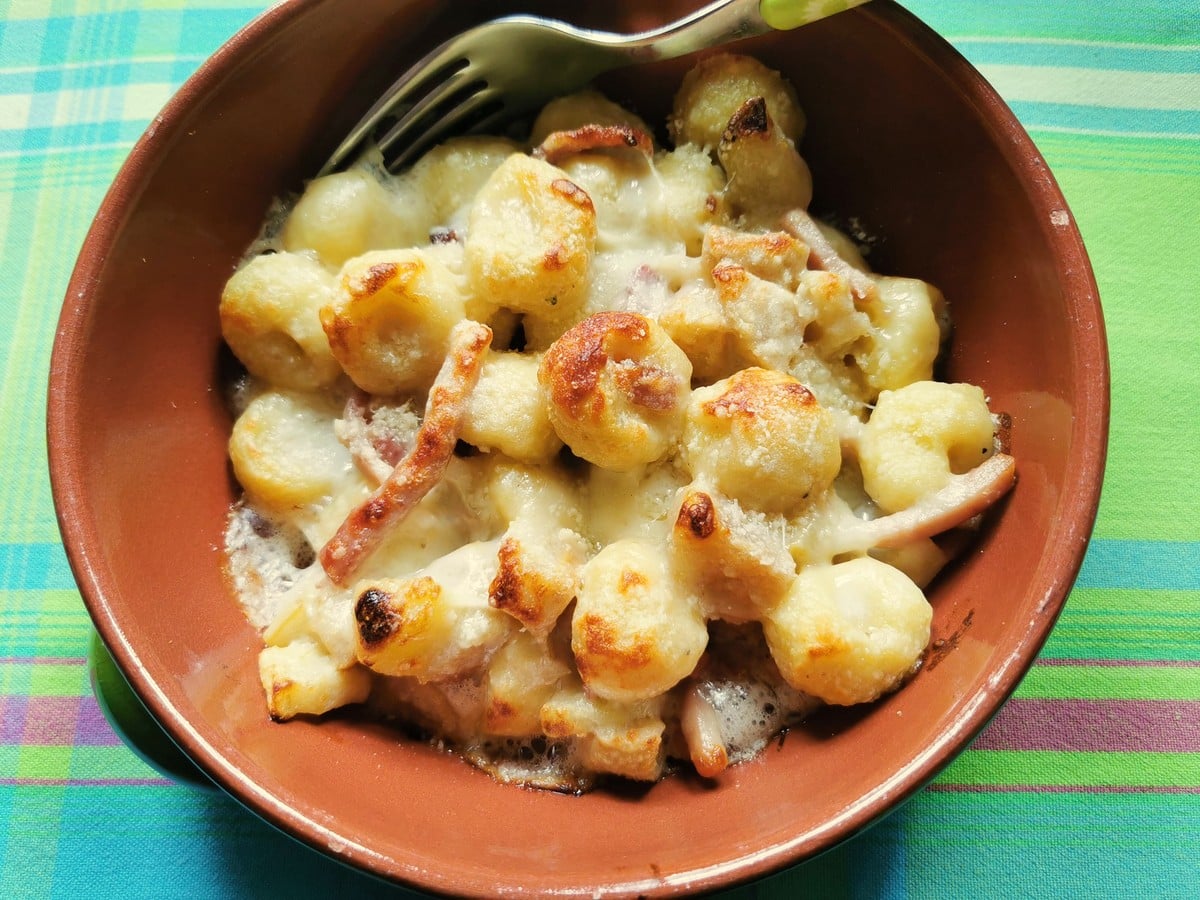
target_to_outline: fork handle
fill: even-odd
[[[685,17],[656,29],[622,39],[630,53],[640,60],[670,59],[735,40],[752,37],[774,30],[790,30],[861,4],[869,0],[718,0]]]
[[[868,2],[868,0],[824,0],[817,2],[802,0],[758,0],[758,14],[768,27],[775,30],[790,30]]]

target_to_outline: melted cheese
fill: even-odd
[[[758,62],[725,54],[704,61],[686,79],[671,119],[677,147],[657,149],[639,117],[588,91],[550,103],[526,145],[484,136],[451,140],[396,177],[369,156],[358,169],[312,181],[294,208],[275,211],[228,291],[223,319],[230,345],[258,378],[243,388],[229,453],[245,495],[231,514],[226,540],[232,586],[266,644],[259,665],[270,713],[281,719],[355,702],[419,728],[504,781],[581,791],[605,774],[652,781],[688,757],[705,776],[752,757],[778,732],[822,702],[862,702],[894,688],[913,670],[928,637],[929,606],[920,590],[949,558],[912,519],[977,460],[995,451],[983,392],[963,386],[924,386],[948,329],[945,298],[924,282],[872,275],[847,237],[813,222],[796,238],[779,213],[808,203],[808,169],[794,147],[805,121],[789,86]],[[313,560],[349,518],[370,531],[373,496],[402,456],[404,478],[423,478],[419,409],[447,421],[443,449],[457,436],[460,452],[338,585]],[[491,345],[455,414],[444,414],[439,365],[458,364],[446,337],[466,319],[490,325]],[[934,452],[917,460],[935,475],[914,488],[896,466],[929,449],[922,421],[951,391],[963,409],[939,417]],[[870,523],[887,523],[887,546],[871,546]]]

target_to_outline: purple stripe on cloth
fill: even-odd
[[[1146,793],[1195,795],[1200,797],[1200,787],[1191,785],[996,785],[955,784],[951,781],[936,781],[924,789],[937,793]]]
[[[91,695],[80,697],[0,695],[0,745],[55,746],[113,746],[121,743]]]
[[[73,787],[77,786],[90,787],[137,786],[177,786],[175,782],[165,778],[82,778],[0,777],[0,786],[31,787]]]
[[[22,696],[8,695],[0,695],[0,746],[20,744],[26,718],[27,698]]]
[[[77,725],[75,743],[80,745],[99,746],[115,746],[124,742],[115,732],[99,706],[94,696],[89,694],[82,698]]]
[[[976,750],[1143,752],[1200,752],[1200,701],[1107,699],[1103,700],[1012,698],[973,744]]]
[[[86,665],[88,661],[86,657],[0,657],[0,665],[76,665],[81,666]]]
[[[1046,784],[986,784],[935,782],[928,785],[927,790],[934,792],[955,793],[1024,793],[1047,794],[1149,794],[1172,795],[1200,795],[1200,786],[1152,786],[1130,785],[1068,785]]]

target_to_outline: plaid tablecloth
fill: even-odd
[[[800,889],[830,897],[1200,896],[1200,418],[1193,406],[1200,395],[1200,7],[1195,0],[1011,0],[910,0],[909,7],[947,37],[990,78],[1033,135],[1064,189],[1091,253],[1105,306],[1113,365],[1113,412],[1108,475],[1094,541],[1064,615],[1018,694],[974,745],[916,798],[867,833],[808,864],[727,896],[791,897]],[[86,227],[129,147],[173,90],[221,43],[267,5],[240,0],[0,0],[0,633],[0,897],[395,896],[392,890],[293,843],[220,793],[174,784],[143,763],[112,733],[90,693],[85,663],[90,627],[58,539],[44,458],[44,381],[59,305]]]

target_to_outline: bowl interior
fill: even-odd
[[[878,237],[871,259],[877,270],[921,277],[940,285],[951,302],[957,328],[945,376],[982,384],[995,408],[1010,413],[1020,482],[963,561],[936,584],[934,634],[946,646],[902,692],[868,709],[821,716],[713,783],[678,777],[648,788],[600,791],[580,798],[503,787],[454,758],[346,716],[277,726],[267,719],[256,675],[257,636],[242,618],[222,580],[218,550],[225,512],[234,492],[225,454],[230,421],[222,400],[217,297],[273,198],[300,186],[387,80],[418,54],[468,22],[515,10],[507,3],[443,4],[427,0],[297,0],[274,8],[226,46],[181,92],[129,159],[89,235],[67,297],[52,366],[49,421],[54,490],[69,556],[98,629],[136,689],[182,747],[223,786],[264,817],[326,852],[389,878],[439,891],[480,894],[502,890],[651,893],[717,886],[761,874],[820,851],[860,829],[926,782],[986,723],[1040,648],[1078,569],[1094,517],[1103,465],[1108,396],[1103,326],[1088,261],[1061,196],[1026,136],[981,78],[940,39],[888,0],[744,47],[793,78],[810,121],[803,152],[815,171],[816,210]],[[660,123],[686,62],[611,77],[609,92]],[[544,4],[540,10],[618,31],[645,27],[689,9],[689,4],[658,4],[653,15],[632,0],[613,4]]]

